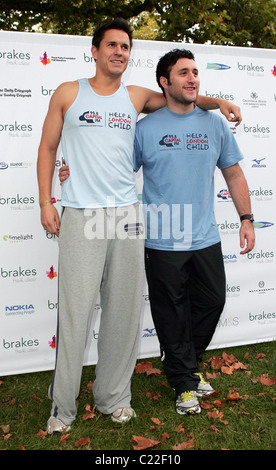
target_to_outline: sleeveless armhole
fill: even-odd
[[[78,92],[75,99],[68,109],[67,110],[64,116],[64,120],[65,119],[67,115],[77,102],[79,99],[80,94],[81,90],[84,86],[84,81],[87,79],[78,79]]]
[[[128,88],[127,90],[127,86],[125,86],[122,82],[122,85],[126,93],[128,100],[134,111],[137,117],[138,117],[138,114],[130,98]]]

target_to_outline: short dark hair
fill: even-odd
[[[169,79],[171,69],[177,62],[180,58],[187,58],[193,60],[195,60],[194,54],[189,50],[183,49],[173,49],[160,58],[160,59],[157,65],[156,72],[156,79],[159,86],[162,90],[163,94],[165,94],[164,89],[160,83],[160,77],[162,76],[168,79]]]
[[[117,18],[113,20],[112,20],[107,23],[96,29],[93,35],[92,41],[92,45],[93,45],[98,49],[106,31],[113,29],[122,30],[128,34],[130,42],[130,49],[132,46],[132,34],[133,32],[128,22],[122,18]]]

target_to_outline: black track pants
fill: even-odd
[[[152,316],[159,340],[164,369],[169,383],[175,390],[177,394],[189,390],[196,390],[199,378],[193,374],[200,371],[199,364],[202,359],[202,355],[211,341],[225,302],[225,274],[220,242],[210,247],[200,250],[186,252],[178,251],[164,251],[145,248],[145,262]]]

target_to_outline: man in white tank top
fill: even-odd
[[[112,165],[112,153],[124,146],[125,134],[119,128],[126,130],[130,124],[134,130],[138,114],[153,112],[166,104],[163,94],[142,87],[128,86],[122,91],[131,120],[116,128],[116,148],[110,145],[110,155],[98,156],[93,125],[83,134],[87,140],[83,146],[82,139],[74,139],[68,144],[65,132],[65,125],[76,106],[79,89],[79,81],[62,83],[52,96],[43,129],[38,155],[37,167],[42,224],[44,229],[59,237],[59,306],[56,344],[57,350],[55,373],[48,393],[52,401],[52,412],[47,424],[48,433],[59,432],[69,429],[76,416],[77,410],[76,402],[79,392],[85,347],[90,329],[93,311],[99,292],[101,297],[101,322],[98,341],[98,360],[93,391],[97,411],[110,415],[113,421],[123,423],[136,415],[131,406],[131,380],[137,356],[139,337],[139,325],[144,279],[144,245],[143,224],[137,200],[133,195],[134,177],[129,170],[129,163],[132,156],[133,132],[128,143],[130,149],[118,155],[118,161],[114,165],[118,171],[114,177],[112,172],[107,173],[108,181],[103,180],[107,168],[104,164],[99,171],[102,158]],[[132,42],[131,30],[124,20],[118,19],[98,29],[94,34],[92,45],[92,54],[96,64],[96,74],[85,83],[98,101],[102,99],[105,103],[122,88],[121,77],[128,64]],[[51,200],[52,179],[55,167],[56,154],[62,133],[64,154],[77,169],[70,175],[71,183],[63,204],[64,208],[61,223],[59,215]],[[198,96],[197,106],[207,109],[219,108],[229,121],[241,122],[240,109],[226,100]],[[102,193],[103,183],[106,183],[106,203],[96,204],[80,196],[81,188],[91,186],[91,193]],[[77,120],[93,121],[86,108]],[[96,234],[89,229],[96,219]],[[83,148],[92,148],[83,159]],[[88,175],[94,170],[100,177],[93,178]],[[93,141],[93,149],[90,145],[90,136]],[[87,215],[87,206],[89,210],[90,220]],[[79,135],[75,127],[74,132]]]

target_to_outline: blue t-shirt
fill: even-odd
[[[195,107],[192,112],[185,114],[177,114],[165,107],[149,115],[137,123],[134,147],[134,167],[135,171],[143,167],[143,202],[147,229],[146,246],[153,249],[186,251],[205,248],[219,242],[220,238],[214,213],[214,175],[216,167],[223,169],[233,165],[240,161],[243,157],[233,136],[226,122],[219,116],[214,113]]]

